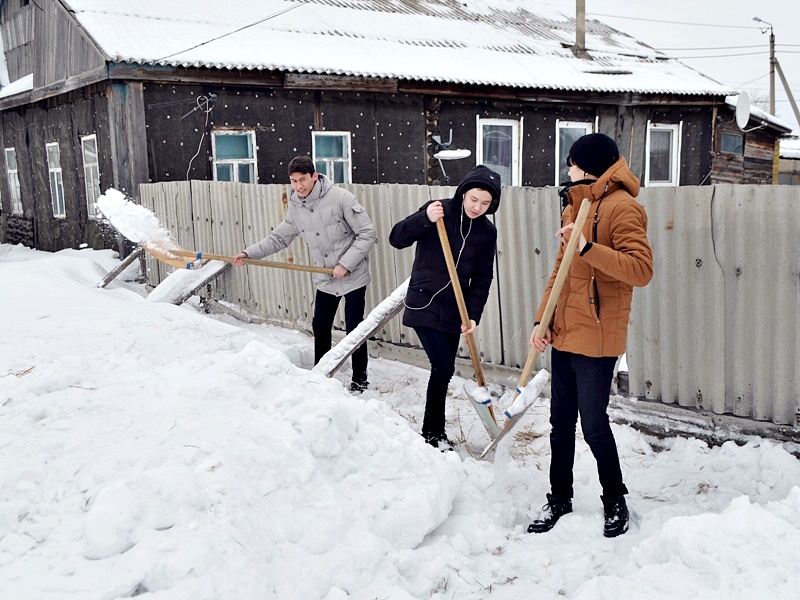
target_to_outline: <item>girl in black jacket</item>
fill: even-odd
[[[497,236],[496,227],[486,216],[496,212],[499,206],[501,183],[499,174],[480,164],[470,171],[458,186],[454,198],[427,202],[416,212],[393,226],[389,240],[393,247],[403,249],[417,243],[411,277],[406,297],[403,324],[414,329],[424,348],[431,364],[431,374],[428,384],[422,434],[428,443],[443,450],[452,448],[445,432],[445,400],[449,383],[455,371],[455,360],[461,333],[474,333],[487,300],[492,279]],[[444,220],[470,320],[469,329],[462,325],[456,301],[435,223],[440,218]]]

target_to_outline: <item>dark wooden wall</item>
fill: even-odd
[[[22,8],[18,0],[5,0],[0,8],[0,21],[2,25],[3,43],[10,81],[14,81],[24,76],[34,72],[34,48],[35,6],[32,2]]]
[[[775,135],[763,129],[754,129],[744,132],[736,125],[732,110],[720,111],[717,121],[717,131],[715,143],[713,165],[710,179],[712,183],[757,184],[773,184],[773,166],[775,158],[775,144],[777,143]],[[744,148],[743,154],[720,153],[720,145],[723,131],[743,136]]]
[[[259,90],[188,85],[146,84],[144,90],[150,181],[172,181],[190,179],[213,179],[211,131],[224,128],[247,128],[256,130],[258,183],[284,183],[288,178],[285,168],[292,157],[312,153],[312,131],[347,131],[351,133],[353,182],[370,184],[385,183],[424,183],[426,164],[425,112],[422,98],[404,94],[378,94],[370,92],[317,91],[274,89]],[[216,93],[216,100],[210,113],[200,110],[192,112],[198,98]]]
[[[598,117],[600,130],[616,139],[635,174],[643,178],[648,120],[670,124],[683,122],[681,185],[707,184],[711,165],[711,109],[707,107],[678,108],[593,106],[577,103],[536,104],[513,101],[458,99],[399,93],[388,93],[236,88],[190,85],[146,84],[144,88],[150,182],[213,178],[211,133],[214,128],[252,128],[256,129],[258,178],[259,183],[285,182],[287,162],[297,154],[311,154],[312,130],[351,132],[353,183],[445,183],[437,161],[431,158],[435,148],[430,136],[439,134],[445,142],[453,129],[453,148],[470,149],[472,158],[448,162],[445,167],[450,183],[456,183],[474,166],[477,147],[476,115],[487,118],[523,120],[522,141],[522,186],[554,186],[556,120],[593,122]],[[198,97],[216,94],[216,101],[209,115],[200,109],[186,116],[195,106]]]
[[[87,244],[94,248],[115,247],[116,236],[100,223],[88,218],[88,214],[80,137],[93,134],[97,136],[101,191],[112,186],[113,163],[109,135],[107,102],[104,94],[98,91],[91,92],[87,89],[80,93],[74,93],[60,101],[54,99],[0,113],[0,133],[3,148],[14,146],[17,155],[23,214],[19,216],[11,214],[10,194],[4,153],[0,173],[3,213],[7,218],[4,242],[20,243],[43,250],[53,251]],[[53,215],[46,150],[46,143],[59,142],[67,218],[57,220]]]

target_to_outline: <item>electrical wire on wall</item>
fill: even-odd
[[[216,94],[213,93],[206,96],[204,95],[196,97],[196,107],[180,118],[184,119],[196,111],[201,110],[205,113],[205,121],[196,153],[190,160],[187,169],[186,176],[186,180],[189,181],[189,175],[193,161],[195,160],[201,151],[205,136],[208,129],[209,117],[213,109],[216,98]]]

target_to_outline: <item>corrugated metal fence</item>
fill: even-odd
[[[650,241],[654,251],[655,275],[648,287],[635,290],[627,355],[631,395],[781,424],[794,424],[800,409],[800,381],[796,373],[800,360],[800,188],[792,186],[744,186],[722,185],[710,187],[644,188],[639,198],[648,211]],[[555,261],[560,210],[554,188],[509,188],[503,190],[501,208],[494,217],[499,233],[496,278],[477,336],[484,361],[519,369],[524,364],[535,311]],[[195,181],[141,185],[141,203],[154,211],[182,248],[231,255],[267,235],[283,218],[291,189],[287,186]],[[391,185],[344,185],[360,199],[375,223],[379,240],[370,257],[372,280],[367,295],[368,310],[390,294],[410,273],[414,248],[398,251],[388,245],[390,226],[414,211],[429,198],[446,198],[455,188]],[[249,267],[228,271],[213,287],[214,298],[266,317],[310,323],[314,293],[310,274],[284,270]],[[400,325],[399,318],[387,326],[378,338],[391,344],[417,344],[414,332]],[[305,245],[298,239],[286,250],[270,259],[311,264]],[[148,284],[157,285],[172,268],[148,259]],[[537,368],[549,366],[539,357]]]

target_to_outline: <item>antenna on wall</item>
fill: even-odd
[[[450,149],[452,142],[453,131],[451,127],[449,141],[445,143],[441,141],[441,136],[435,134],[430,138],[436,143],[437,147],[433,157],[437,159],[445,179],[445,184],[449,186],[449,179],[443,166],[442,160],[454,160],[466,158],[471,155],[471,151],[467,149]]]

